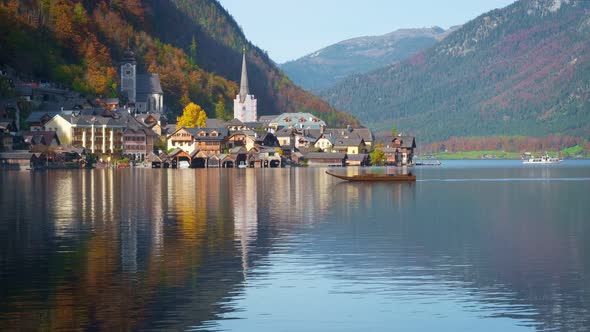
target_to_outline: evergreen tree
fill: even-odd
[[[216,103],[215,110],[215,116],[217,119],[224,120],[230,120],[230,117],[228,113],[225,108],[225,104],[222,98]]]

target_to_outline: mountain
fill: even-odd
[[[232,115],[233,99],[237,93],[240,74],[242,49],[247,49],[250,90],[258,98],[259,116],[287,112],[308,111],[322,117],[332,125],[360,125],[354,117],[336,110],[320,99],[294,85],[263,51],[248,41],[236,22],[216,0],[87,0],[83,1],[67,0],[44,1],[9,0],[0,2],[0,67],[11,67],[23,78],[49,80],[89,95],[117,96],[119,80],[117,64],[128,47],[135,51],[140,71],[159,73],[166,101],[176,115],[188,101],[197,102],[213,117],[216,104],[223,104],[228,115]]]
[[[375,129],[389,131],[392,126],[403,132],[417,135],[421,143],[447,139],[452,136],[481,136],[514,135],[538,136],[552,134],[586,136],[590,134],[590,7],[590,1],[564,0],[521,0],[505,8],[491,11],[469,22],[448,36],[434,47],[418,54],[405,61],[370,73],[349,78],[322,94],[333,105],[349,112]]]
[[[433,46],[458,27],[445,30],[439,27],[411,29],[402,29],[380,36],[363,37],[346,40],[327,47],[296,60],[280,65],[281,69],[297,84],[311,91],[320,91],[332,86],[346,77],[355,74],[360,74],[404,60],[417,53]]]

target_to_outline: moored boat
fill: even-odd
[[[327,171],[326,170],[326,174],[330,175],[337,178],[348,181],[371,181],[375,182],[379,181],[398,182],[416,182],[416,176],[410,173],[406,174],[362,174],[349,176],[337,174]]]

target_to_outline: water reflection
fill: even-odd
[[[406,330],[477,328],[481,330],[555,329],[581,330],[590,325],[589,259],[588,188],[586,181],[496,181],[507,178],[589,178],[588,166],[577,168],[557,168],[552,170],[443,168],[419,170],[421,182],[413,184],[380,184],[348,183],[336,180],[315,169],[181,170],[111,170],[1,173],[0,266],[0,330],[51,329],[160,330],[164,329],[239,330],[315,329],[336,331],[383,328],[395,324]],[[438,180],[459,178],[473,181],[442,182]]]

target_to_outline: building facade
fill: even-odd
[[[149,129],[145,128],[135,128],[129,127],[123,131],[123,144],[122,151],[124,155],[134,158],[136,160],[144,160],[148,153],[153,151],[154,142],[157,136],[154,132]]]

